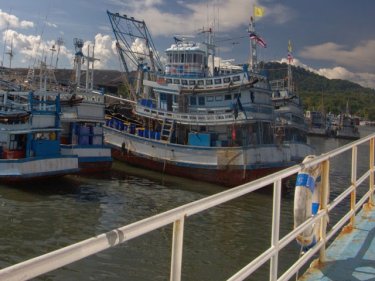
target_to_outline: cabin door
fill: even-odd
[[[162,110],[171,111],[172,111],[173,95],[165,93],[161,93],[160,96],[160,107]]]

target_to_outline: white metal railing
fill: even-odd
[[[368,201],[370,206],[373,206],[374,184],[374,153],[375,133],[364,138],[322,155],[306,163],[294,166],[257,180],[173,209],[80,242],[12,266],[0,270],[0,280],[24,280],[33,278],[122,243],[173,223],[173,231],[170,276],[170,280],[181,280],[182,257],[183,249],[184,222],[191,216],[267,186],[273,183],[273,200],[271,246],[227,280],[244,280],[261,266],[270,260],[270,267],[269,280],[288,280],[319,251],[319,257],[321,261],[325,261],[325,245],[350,219],[352,226],[355,222],[355,213]],[[322,165],[322,193],[319,213],[303,223],[280,239],[281,184],[283,179],[315,165]],[[280,276],[278,272],[278,254],[284,247],[296,239],[297,235],[309,227],[320,219],[320,227],[321,237],[317,244],[300,258],[285,272]],[[329,203],[329,172],[331,159],[349,150],[352,151],[351,185],[341,194]],[[350,194],[351,200],[350,211],[343,216],[329,231],[326,230],[328,214]],[[369,169],[361,176],[357,178],[357,146],[369,143]],[[358,201],[356,197],[357,187],[367,179],[369,179],[369,189]]]
[[[154,108],[145,107],[137,104],[136,109],[137,114],[147,117],[157,118],[161,120],[164,119],[170,119],[183,124],[189,124],[193,123],[197,125],[217,124],[219,122],[223,124],[226,122],[231,124],[235,118],[235,117],[233,112],[226,112],[225,109],[214,111],[212,113],[208,113],[208,109],[201,113],[180,113],[168,111],[159,110]],[[236,120],[240,121],[256,119],[269,119],[269,112],[271,107],[266,105],[251,105],[251,111],[246,111],[246,115],[243,111],[238,111],[238,116]]]

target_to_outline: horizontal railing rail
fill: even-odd
[[[185,220],[192,216],[267,186],[273,183],[273,200],[271,246],[227,280],[243,280],[264,264],[270,261],[270,267],[269,280],[288,280],[319,251],[319,259],[324,262],[326,243],[350,220],[354,224],[354,217],[357,211],[368,201],[373,206],[374,182],[374,153],[375,133],[359,140],[317,157],[305,163],[299,164],[260,179],[190,203],[139,221],[60,249],[0,270],[0,280],[23,280],[30,279],[74,262],[125,242],[165,226],[173,224],[172,250],[171,257],[170,280],[181,280],[184,226]],[[314,167],[321,164],[322,170],[321,179],[322,193],[319,212],[281,238],[280,237],[281,184],[283,179],[287,178],[305,169]],[[320,221],[321,238],[313,248],[308,251],[279,277],[278,271],[278,253],[290,243],[295,240],[297,236],[307,228]],[[352,166],[351,185],[332,201],[328,203],[330,182],[329,177],[330,162],[334,157],[351,150],[352,152]],[[328,214],[350,194],[351,202],[350,210],[328,231],[326,230]],[[369,169],[357,179],[357,147],[369,142]],[[369,179],[369,189],[357,202],[356,198],[357,187],[367,179]]]

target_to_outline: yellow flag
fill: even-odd
[[[253,13],[255,18],[256,17],[262,17],[264,15],[264,11],[265,11],[264,7],[259,6],[255,5],[254,6]]]
[[[288,46],[288,52],[291,53],[292,51],[292,45],[290,40],[289,39]]]

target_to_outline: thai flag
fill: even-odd
[[[291,53],[288,53],[287,58],[289,63],[293,62],[293,57]]]
[[[260,37],[253,32],[249,32],[249,35],[250,39],[255,40],[257,44],[258,44],[264,48],[268,47],[267,46],[266,42]]]

